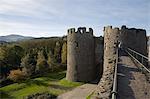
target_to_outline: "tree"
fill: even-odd
[[[6,47],[2,47],[4,46],[0,47],[0,60],[5,60],[8,56],[8,52],[7,54],[8,48]]]
[[[24,53],[24,51],[22,47],[15,45],[11,47],[10,48],[8,52],[8,64],[12,65],[11,66],[11,67],[16,68],[18,68],[19,67],[21,62],[21,58],[23,57]]]
[[[22,57],[21,63],[21,67],[25,68],[24,69],[24,73],[25,72],[29,75],[27,76],[32,76],[30,75],[34,74],[35,70],[35,66],[33,62],[34,62],[33,56],[32,56],[29,54],[27,54],[23,59]]]
[[[39,51],[38,54],[37,59],[36,70],[40,72],[47,70],[48,66],[47,62],[43,54],[44,54],[43,51]]]
[[[56,60],[56,61],[60,63],[61,61],[61,45],[59,41],[57,42],[56,43],[56,44],[54,52],[54,56]]]
[[[67,62],[67,43],[65,41],[62,47],[61,56],[61,63],[66,64]]]
[[[7,75],[9,72],[10,67],[8,63],[8,48],[6,46],[2,46],[1,48],[0,46],[0,74],[1,78],[5,79],[7,76]]]
[[[53,71],[56,61],[51,51],[48,53],[48,58],[47,62],[49,66],[49,68]]]
[[[43,54],[46,60],[48,59],[47,52],[48,54],[47,48],[45,47],[42,48]]]

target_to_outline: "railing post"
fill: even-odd
[[[143,62],[143,56],[142,59],[141,63],[144,65]]]
[[[135,58],[138,59],[136,52],[135,54]]]
[[[149,60],[148,57],[145,56],[129,48],[127,48],[126,52],[136,61],[142,66],[141,70],[144,69],[149,73],[150,73],[150,71],[145,65],[144,67],[145,64],[144,63],[145,61],[143,60]],[[140,59],[138,59],[138,56],[141,56],[141,61],[140,63]],[[132,53],[133,53],[133,54],[132,55]]]

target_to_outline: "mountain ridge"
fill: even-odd
[[[25,40],[33,39],[34,37],[29,36],[25,36],[14,34],[9,34],[11,35],[1,36],[0,37],[0,42],[13,42]]]

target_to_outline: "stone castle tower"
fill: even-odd
[[[138,52],[146,56],[147,56],[147,43],[146,30],[142,29],[131,28],[127,28],[127,27],[123,25],[121,28],[120,37],[120,39],[123,44],[123,46],[133,49]]]
[[[107,99],[107,97],[109,97],[111,93],[112,84],[113,82],[114,70],[116,62],[117,57],[118,59],[117,54],[117,49],[119,36],[120,32],[119,28],[112,28],[112,26],[106,26],[108,27],[104,27],[104,62],[103,67],[104,65],[103,73],[102,77],[98,85],[98,89],[95,92],[97,96],[95,96],[99,99],[99,98],[102,99]]]
[[[76,30],[74,29],[76,28],[72,28],[68,30],[67,43],[67,72],[66,79],[72,81],[82,81],[87,82],[91,81],[95,79],[97,74],[97,69],[95,61],[95,53],[100,53],[99,50],[95,52],[95,40],[93,34],[93,29],[91,28],[90,27],[88,32],[85,27],[81,27]],[[97,58],[99,58],[98,55]]]
[[[75,28],[72,28],[68,30],[67,43],[67,77],[66,75],[67,80],[74,81],[78,81],[89,82],[93,80],[102,76],[101,83],[103,79],[110,80],[112,80],[112,73],[114,69],[115,60],[116,52],[116,48],[117,44],[121,43],[124,47],[133,49],[138,52],[144,55],[147,55],[147,46],[146,31],[142,29],[128,28],[126,26],[122,26],[121,29],[117,28],[112,28],[112,26],[108,26],[104,28],[104,37],[97,37],[93,36],[93,31],[90,27],[88,31],[87,31],[85,27],[81,27],[76,30]],[[111,79],[107,79],[109,75],[111,75]],[[103,71],[103,76],[102,74]],[[108,84],[103,84],[106,85]]]
[[[98,87],[95,92],[95,97],[99,99],[109,99],[111,95],[111,90],[113,83],[114,70],[115,68],[117,56],[117,47],[119,43],[117,42],[121,42],[123,47],[126,48],[130,48],[138,52],[144,54],[142,55],[146,55],[147,49],[146,50],[147,44],[146,35],[146,31],[142,29],[128,28],[126,26],[122,26],[122,28],[121,29],[117,28],[112,28],[112,26],[108,26],[104,28],[104,61],[103,68],[104,66],[103,73],[102,77],[98,85]]]

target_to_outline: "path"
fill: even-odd
[[[138,69],[130,58],[131,57],[125,56],[127,55],[122,55],[122,57],[121,55],[119,59],[120,61],[118,67],[118,90],[117,99],[150,99],[150,83],[147,82],[146,79],[145,75],[141,73],[142,72]]]
[[[73,90],[63,94],[57,97],[57,99],[86,99],[87,96],[96,88],[97,84],[85,84],[81,86],[74,89]]]

